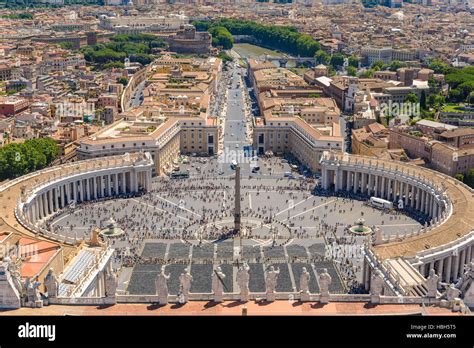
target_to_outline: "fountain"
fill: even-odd
[[[101,230],[100,233],[101,236],[111,238],[115,238],[124,234],[124,230],[119,227],[115,220],[111,217],[107,222],[106,228]]]
[[[371,234],[373,232],[371,228],[367,226],[365,226],[365,221],[363,218],[359,218],[355,223],[356,224],[352,226],[348,229],[350,233],[352,233],[356,235],[362,236]]]

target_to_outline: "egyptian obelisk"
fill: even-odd
[[[236,169],[235,180],[235,192],[234,213],[234,230],[235,234],[240,236],[241,224],[241,205],[240,184],[240,165],[237,165],[235,171]]]
[[[234,232],[233,237],[234,235],[233,250],[233,258],[235,262],[240,262],[241,257],[242,245],[242,241],[241,218],[241,204],[240,181],[240,167],[241,166],[237,165],[235,171],[236,169],[235,184],[235,189],[234,212]],[[234,269],[234,273],[237,271]]]

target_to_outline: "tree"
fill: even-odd
[[[351,56],[348,58],[348,62],[349,66],[356,68],[359,68],[360,58],[355,56]]]
[[[420,107],[422,110],[426,110],[427,108],[426,98],[426,94],[424,90],[422,90],[420,98]]]
[[[376,61],[372,64],[371,68],[375,71],[383,70],[386,66],[382,61]]]
[[[214,27],[209,30],[209,31],[213,37],[212,40],[212,45],[216,47],[220,46],[224,49],[231,49],[233,46],[234,40],[231,33],[226,28],[222,26],[217,26],[219,27]]]
[[[357,72],[357,69],[356,68],[352,66],[348,66],[347,68],[347,72],[349,76],[356,76]]]
[[[466,98],[466,102],[472,105],[474,105],[474,92],[470,92],[470,95],[469,93],[467,100]]]
[[[464,181],[464,175],[462,173],[458,173],[453,177],[456,179],[462,182]]]
[[[430,94],[428,98],[428,102],[429,106],[434,108],[437,110],[446,102],[445,97],[439,94]]]
[[[342,66],[344,63],[344,57],[342,54],[338,53],[337,53],[333,55],[332,56],[330,60],[330,65],[335,69]]]
[[[414,93],[410,92],[405,99],[405,102],[415,104],[413,103],[418,103],[419,100],[417,95]]]
[[[364,71],[359,75],[359,77],[364,78],[369,78],[373,77],[374,71],[373,69],[368,69]]]
[[[463,101],[462,91],[456,88],[449,90],[448,95],[449,101],[456,103]]]
[[[21,144],[13,143],[6,145],[0,149],[0,179],[10,179],[44,168],[52,162],[59,154],[59,148],[54,140],[50,138],[41,138],[37,139],[28,140]]]
[[[326,52],[322,50],[318,50],[315,54],[315,57],[318,63],[321,64],[327,65],[329,63],[330,57]]]
[[[389,65],[389,67],[391,71],[395,71],[399,69],[400,68],[408,66],[405,63],[397,60],[393,60]]]
[[[226,53],[226,52],[223,51],[219,53],[218,57],[224,62],[231,62],[233,61],[233,57]]]
[[[73,49],[74,45],[72,42],[63,42],[59,43],[60,47],[64,49],[71,50]]]
[[[471,187],[472,188],[474,188],[474,168],[473,168],[468,171],[469,172],[465,175],[464,179],[464,183]]]
[[[428,66],[430,70],[431,69],[434,70],[435,73],[442,74],[446,74],[449,70],[450,69],[449,65],[441,60],[437,59],[432,59],[434,60],[431,60]]]
[[[120,77],[118,80],[118,82],[124,86],[126,86],[128,83],[128,79],[125,77]]]
[[[320,44],[309,35],[297,31],[295,27],[289,26],[266,25],[247,20],[225,19],[210,21],[195,21],[193,23],[198,31],[209,31],[212,35],[213,28],[218,27],[224,27],[233,35],[246,35],[253,36],[260,45],[270,48],[279,50],[297,56],[314,57],[315,53],[320,49]],[[213,43],[218,44],[217,40]]]

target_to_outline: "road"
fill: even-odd
[[[237,64],[231,64],[229,83],[227,94],[227,108],[225,114],[225,123],[223,131],[224,136],[223,145],[223,153],[219,160],[221,170],[227,175],[234,171],[230,167],[232,159],[235,156],[237,162],[241,164],[242,170],[242,174],[248,175],[250,172],[250,159],[243,156],[244,146],[252,145],[247,141],[247,133],[245,107],[243,89],[246,86],[242,80],[242,75],[245,74],[245,70]]]
[[[146,81],[144,81],[138,85],[135,89],[131,99],[130,100],[129,104],[129,108],[132,108],[140,106],[143,102],[142,98],[143,94],[143,89],[144,91]]]

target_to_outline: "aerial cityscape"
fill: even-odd
[[[94,315],[383,315],[470,316],[474,305],[474,2],[463,0],[0,0],[0,316]]]

